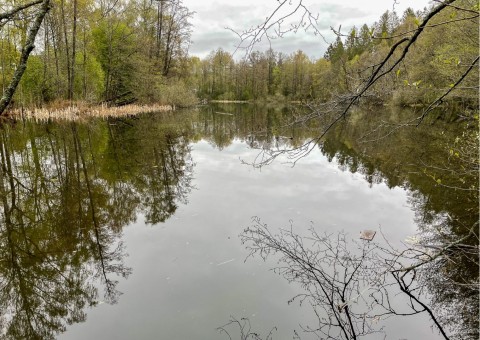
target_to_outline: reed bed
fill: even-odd
[[[111,107],[104,105],[90,107],[82,105],[76,105],[53,109],[49,108],[20,109],[16,109],[9,111],[9,116],[18,119],[29,119],[37,121],[57,120],[74,121],[92,118],[101,118],[105,119],[111,117],[122,117],[140,114],[141,113],[163,112],[175,110],[175,108],[169,105],[160,105],[156,104],[148,105],[143,105],[132,104],[118,107]]]

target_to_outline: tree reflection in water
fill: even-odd
[[[366,181],[371,185],[384,182],[391,188],[398,186],[405,188],[409,194],[411,207],[415,212],[418,231],[411,249],[416,256],[422,253],[433,260],[420,262],[424,265],[415,269],[414,281],[410,285],[427,296],[438,321],[455,336],[462,339],[478,339],[479,292],[478,229],[478,134],[475,123],[454,123],[445,121],[452,118],[442,114],[418,127],[405,126],[399,129],[399,122],[408,121],[409,110],[391,112],[390,118],[386,113],[380,116],[358,110],[347,121],[336,126],[321,141],[315,140],[315,132],[322,123],[310,121],[306,126],[299,127],[295,124],[285,124],[283,113],[266,110],[264,114],[251,115],[255,118],[242,120],[238,117],[223,117],[224,121],[230,119],[233,131],[246,131],[245,127],[239,122],[246,122],[250,129],[250,134],[245,135],[245,141],[250,147],[260,150],[253,166],[265,166],[279,156],[287,157],[293,162],[312,151],[317,145],[330,161],[335,161],[343,171],[363,174]],[[208,128],[204,122],[204,131],[217,131],[215,127]],[[214,126],[219,119],[209,119]],[[216,108],[225,113],[226,108]]]
[[[354,121],[338,127],[328,136],[321,148],[331,159],[335,158],[343,169],[363,173],[369,183],[385,182],[389,187],[402,186],[409,191],[409,202],[414,212],[418,231],[413,240],[413,247],[430,255],[441,252],[443,254],[418,269],[416,283],[429,297],[432,307],[439,321],[455,336],[462,339],[476,339],[480,336],[478,332],[479,298],[479,267],[478,248],[479,244],[478,177],[478,134],[475,123],[447,123],[438,117],[418,127],[405,127],[392,134],[391,130],[399,121],[406,120],[407,112],[398,111],[392,113],[389,121],[382,121],[363,112],[358,112],[353,116]],[[365,142],[366,134],[372,141]]]
[[[124,262],[126,253],[122,243],[122,229],[142,214],[148,224],[160,223],[172,216],[180,203],[187,203],[194,167],[189,146],[191,141],[205,139],[220,149],[227,147],[235,139],[244,141],[249,147],[261,150],[263,154],[278,153],[301,147],[305,141],[314,138],[320,121],[302,127],[285,124],[295,111],[268,107],[218,105],[187,113],[157,116],[153,115],[129,120],[120,119],[80,124],[70,123],[43,124],[25,123],[0,127],[0,320],[5,338],[49,339],[65,329],[66,325],[85,320],[85,308],[102,300],[111,303],[118,301],[117,279],[131,272]],[[401,186],[408,191],[418,226],[415,247],[421,251],[438,249],[459,239],[463,241],[423,267],[415,277],[416,283],[428,292],[437,318],[445,326],[455,326],[453,332],[467,338],[478,338],[478,170],[460,173],[463,148],[450,145],[467,131],[461,124],[448,124],[442,121],[428,122],[416,129],[401,129],[377,142],[364,143],[366,133],[379,129],[378,117],[357,112],[344,124],[337,125],[317,147],[331,160],[335,160],[342,170],[361,173],[370,184],[384,182],[390,187]],[[391,120],[395,122],[406,112],[393,112]]]
[[[178,202],[186,202],[193,170],[188,141],[174,128],[160,125],[145,130],[145,121],[135,121],[131,124],[119,121],[79,125],[75,123],[6,125],[0,129],[0,195],[2,202],[0,210],[0,317],[2,336],[8,339],[52,339],[69,324],[85,321],[85,307],[97,304],[100,299],[110,303],[116,303],[120,294],[117,288],[118,277],[127,277],[132,271],[124,263],[126,254],[122,241],[122,228],[136,219],[137,213],[144,212],[148,224],[163,222],[176,211]],[[103,297],[99,297],[98,286],[103,286]]]

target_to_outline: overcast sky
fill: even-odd
[[[220,48],[233,53],[239,40],[234,33],[225,28],[231,28],[239,32],[260,23],[276,8],[277,0],[183,0],[185,6],[196,13],[191,21],[194,26],[192,37],[193,43],[190,48],[190,54],[204,58],[210,51]],[[304,2],[312,12],[319,15],[319,28],[322,34],[329,43],[335,38],[329,27],[337,28],[342,24],[342,33],[346,33],[353,25],[360,26],[364,23],[371,24],[378,20],[382,13],[395,7],[396,12],[400,17],[406,8],[411,7],[415,10],[420,10],[429,5],[430,0],[347,0],[343,1],[323,0],[304,0]],[[300,49],[313,58],[322,57],[328,45],[322,38],[311,33],[299,32],[295,34],[290,33],[285,38],[272,41],[272,48],[276,51],[290,53]],[[290,0],[294,5],[299,0]],[[260,50],[263,44],[258,44]]]

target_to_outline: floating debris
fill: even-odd
[[[225,261],[218,264],[216,265],[219,266],[235,261],[235,259],[231,259],[226,261]]]
[[[368,241],[372,241],[376,234],[376,231],[370,230],[365,230],[360,232],[360,239],[366,240]]]

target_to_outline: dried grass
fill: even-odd
[[[9,111],[8,115],[13,118],[22,119],[29,119],[37,121],[58,120],[75,121],[92,118],[101,118],[105,119],[111,117],[121,117],[135,115],[142,113],[163,112],[175,110],[175,108],[169,105],[160,105],[156,104],[148,105],[139,105],[133,104],[117,107],[109,107],[105,105],[95,106],[90,106],[80,103],[72,106],[68,106],[60,108],[51,108],[17,109]]]
[[[213,103],[250,103],[253,101],[243,100],[211,100],[208,102]]]

